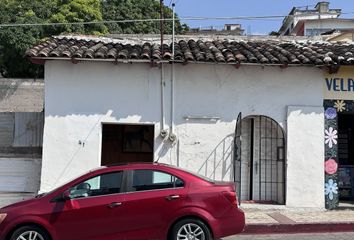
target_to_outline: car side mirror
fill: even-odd
[[[62,198],[64,201],[71,200],[71,197],[70,190],[67,190],[63,192],[62,197]]]

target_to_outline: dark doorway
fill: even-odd
[[[131,124],[103,124],[102,129],[102,142],[101,165],[108,165],[120,163],[139,162],[153,162],[154,148],[154,125],[150,125],[144,124],[145,125]]]
[[[354,114],[340,113],[338,115],[338,155],[339,169],[338,169],[340,200],[349,201],[354,201],[354,139]]]

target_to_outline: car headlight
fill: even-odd
[[[0,213],[0,224],[3,222],[7,215],[6,213]]]

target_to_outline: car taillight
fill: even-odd
[[[234,192],[225,191],[223,192],[222,193],[227,200],[230,200],[228,201],[232,204],[230,205],[237,206],[237,200],[236,193]]]

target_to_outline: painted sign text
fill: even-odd
[[[354,92],[354,80],[351,78],[325,78],[326,82],[327,90],[329,91],[333,91]]]

